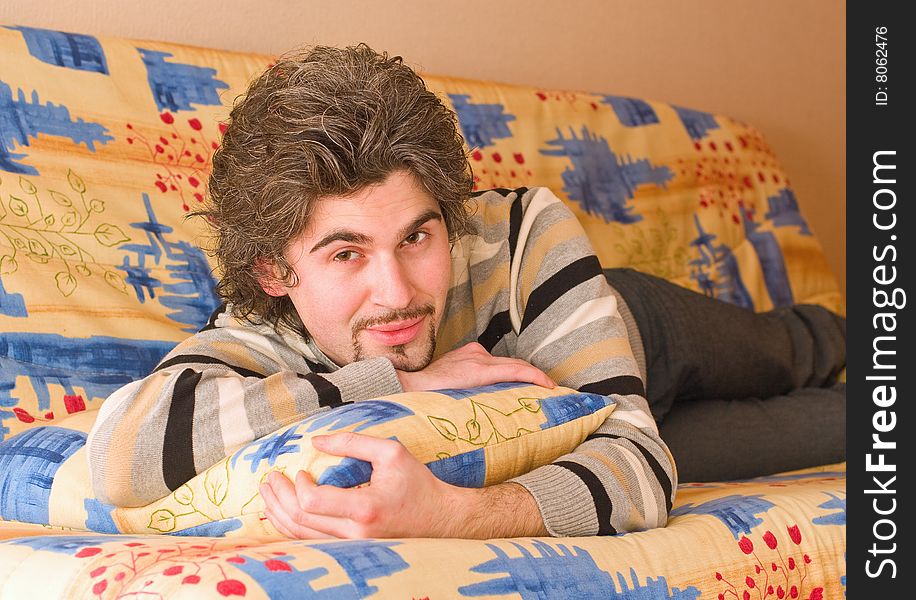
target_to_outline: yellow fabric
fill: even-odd
[[[765,593],[771,585],[773,598],[781,586],[783,597],[843,598],[845,590],[845,464],[743,482],[681,485],[670,521],[666,528],[611,537],[474,541],[421,539],[296,542],[247,537],[225,538],[179,538],[167,536],[60,536],[61,530],[30,531],[35,536],[0,543],[0,599],[28,597],[60,598],[95,597],[107,598],[140,590],[169,597],[182,593],[198,598],[222,598],[229,589],[246,598],[275,598],[294,588],[302,596],[313,590],[348,597],[371,593],[378,598],[530,597],[537,589],[543,598],[600,597],[716,598],[720,594]],[[27,536],[19,525],[0,522],[0,540],[8,528]]]

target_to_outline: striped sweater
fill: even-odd
[[[671,454],[660,438],[644,397],[644,386],[615,297],[607,284],[593,250],[574,214],[546,188],[487,191],[476,196],[475,235],[464,236],[452,247],[452,278],[435,350],[437,356],[476,340],[494,355],[522,358],[545,372],[560,385],[613,397],[618,405],[605,422],[578,447],[558,460],[512,480],[526,488],[534,497],[551,536],[610,534],[664,526],[676,491],[676,472]],[[103,404],[87,443],[93,488],[100,499],[122,506],[143,505],[164,496],[244,444],[323,409],[402,391],[395,369],[387,358],[375,358],[337,366],[314,344],[291,330],[250,323],[234,316],[230,305],[216,312],[208,325],[172,350],[149,376],[115,391]]]

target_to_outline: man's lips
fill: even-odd
[[[382,344],[391,346],[407,344],[416,338],[421,329],[426,317],[422,316],[417,318],[403,321],[390,322],[366,328],[364,331],[373,339]]]

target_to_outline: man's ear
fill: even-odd
[[[287,290],[278,274],[277,268],[274,262],[265,258],[261,258],[256,261],[254,268],[255,275],[261,287],[265,293],[273,297],[281,297],[287,295]]]

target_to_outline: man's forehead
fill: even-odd
[[[424,215],[431,219],[431,212],[441,218],[441,211],[437,202],[425,189],[418,185],[413,177],[408,173],[397,172],[390,175],[385,181],[362,189],[354,194],[345,196],[327,196],[314,200],[308,223],[305,229],[306,236],[320,236],[330,230],[343,228],[358,231],[365,229],[379,230],[394,229],[412,222]]]

